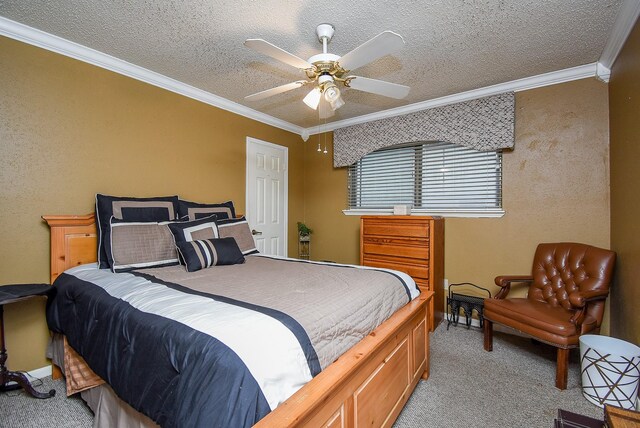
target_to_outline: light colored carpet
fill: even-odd
[[[32,380],[32,384],[37,391],[46,392],[52,389],[56,389],[56,396],[46,399],[35,399],[28,395],[22,390],[0,393],[0,428],[16,428],[20,427],[29,428],[91,428],[93,423],[93,413],[79,397],[79,395],[67,398],[65,383],[61,380],[53,381],[50,376],[39,380]]]
[[[447,331],[445,322],[439,326],[431,337],[431,364],[430,379],[420,382],[394,426],[400,428],[468,426],[473,427],[552,427],[559,408],[603,420],[604,416],[603,410],[587,401],[581,394],[579,355],[577,350],[572,351],[569,370],[568,389],[561,391],[555,388],[555,348],[518,336],[495,332],[492,353],[483,350],[483,333],[477,329],[451,326]]]
[[[602,419],[603,411],[583,398],[580,387],[578,352],[572,353],[568,390],[562,391],[555,389],[555,350],[545,345],[534,344],[528,339],[495,332],[493,353],[485,352],[482,347],[482,334],[479,330],[453,326],[447,331],[445,322],[439,326],[431,337],[431,376],[428,381],[421,381],[394,426],[400,428],[469,426],[474,427],[552,427],[559,408]],[[31,427],[35,428],[62,427],[92,427],[93,417],[87,406],[77,397],[66,398],[64,383],[46,378],[33,384],[40,391],[57,390],[56,397],[44,400],[33,399],[22,392],[0,393],[0,427]]]

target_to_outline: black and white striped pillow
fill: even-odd
[[[217,239],[210,239],[190,241],[176,242],[178,250],[186,266],[186,271],[192,272],[218,265],[231,265],[244,263],[245,259],[234,238],[219,238]]]

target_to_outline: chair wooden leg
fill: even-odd
[[[483,325],[484,333],[484,349],[487,351],[492,351],[493,337],[493,325],[492,321],[488,320],[485,317]]]
[[[557,353],[556,383],[556,387],[561,390],[565,390],[567,387],[568,374],[568,370],[570,350],[566,349],[558,348]]]

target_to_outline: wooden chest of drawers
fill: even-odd
[[[393,269],[405,272],[411,276],[420,288],[435,292],[432,302],[430,326],[431,331],[442,321],[444,314],[444,219],[436,217],[418,216],[365,216],[361,216],[360,253],[360,265]]]

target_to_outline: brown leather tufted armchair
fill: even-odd
[[[578,347],[580,334],[599,332],[603,316],[606,297],[608,296],[615,262],[616,254],[612,251],[577,243],[543,243],[538,246],[534,258],[531,276],[497,276],[495,282],[502,290],[493,298],[484,301],[484,349],[491,352],[493,345],[493,322],[511,327],[540,341],[557,347],[556,388],[566,389],[570,349]],[[530,283],[527,298],[505,298],[509,292],[512,283]]]

